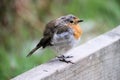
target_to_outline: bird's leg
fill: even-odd
[[[57,57],[60,61],[68,63],[70,63],[74,64],[72,61],[68,60],[65,59],[68,58],[72,58],[74,56],[66,56],[62,55]]]
[[[61,58],[65,58],[65,56],[63,55],[59,56],[56,57],[60,59]]]

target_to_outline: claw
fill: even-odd
[[[65,58],[65,56],[63,55],[59,56],[56,57],[58,58]]]
[[[57,58],[72,58],[74,56],[68,56],[60,55],[62,56],[57,56]]]
[[[59,57],[59,61],[66,62],[66,63],[70,63],[74,64],[72,61],[68,60],[65,59],[68,58],[72,58],[74,56],[68,56],[60,55],[62,56],[57,56],[58,59]]]
[[[68,63],[74,64],[72,61],[68,60],[67,60],[63,58],[64,59],[58,59],[63,62]]]
[[[64,58],[72,58],[74,56],[67,56]]]

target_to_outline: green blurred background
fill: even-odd
[[[31,49],[37,44],[42,36],[42,33],[44,29],[46,23],[51,20],[59,17],[63,15],[72,14],[73,14],[84,20],[84,22],[80,24],[83,30],[83,35],[80,43],[82,44],[87,41],[109,30],[110,30],[120,24],[120,0],[0,0],[0,80],[7,80],[16,76],[36,66],[46,62],[56,56],[54,55],[52,50],[48,48],[44,50],[40,50],[36,52],[37,53],[27,59],[26,56]]]

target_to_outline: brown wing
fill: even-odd
[[[55,26],[55,20],[54,20],[50,22],[46,25],[43,35],[43,38],[42,38],[37,46],[39,46],[45,48],[47,46],[53,45],[51,44],[51,40],[53,36],[56,29]]]
[[[55,26],[55,22],[56,23],[54,19],[53,21],[49,22],[46,26],[45,30],[43,34],[43,38],[42,38],[37,46],[40,47],[46,48],[44,47],[49,46],[53,45],[51,43],[51,41],[55,33],[60,34],[60,33],[68,31],[70,27],[64,25],[64,27],[62,23],[62,26],[60,25]]]

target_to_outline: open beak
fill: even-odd
[[[83,22],[83,20],[78,20],[78,24],[80,22]]]

